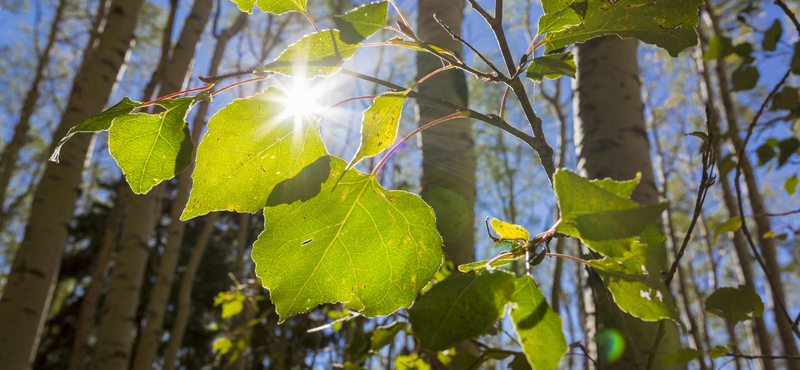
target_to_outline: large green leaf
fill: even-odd
[[[307,0],[232,0],[242,12],[252,13],[253,6],[256,5],[263,11],[279,15],[294,11],[304,13],[307,11]]]
[[[135,193],[143,194],[162,181],[170,179],[187,168],[192,159],[193,144],[185,117],[194,100],[193,96],[171,100],[165,100],[158,103],[166,111],[153,115],[141,113],[135,114],[125,114],[114,119],[109,131],[109,151],[125,175],[127,181]]]
[[[300,77],[310,79],[317,75],[325,77],[335,74],[339,71],[344,60],[351,59],[360,45],[349,44],[342,41],[338,30],[323,30],[305,36],[295,44],[291,45],[272,62],[260,68],[264,72],[275,72],[289,76]]]
[[[381,326],[376,328],[373,333],[371,337],[371,347],[372,351],[378,352],[384,347],[389,344],[393,342],[397,334],[405,328],[406,324],[405,322],[396,321],[387,326]]]
[[[676,352],[668,354],[662,356],[659,361],[662,362],[672,363],[687,364],[691,362],[704,353],[704,352],[696,349],[686,348],[681,348]]]
[[[307,311],[322,303],[335,302],[346,302],[362,308],[361,313],[367,316],[387,315],[402,307],[408,307],[442,262],[441,238],[436,231],[433,211],[417,196],[403,191],[387,191],[379,185],[375,177],[362,174],[354,169],[344,173],[346,162],[332,157],[330,176],[317,196],[307,201],[264,208],[265,228],[254,246],[253,253],[257,274],[268,289],[282,322],[289,315]],[[343,180],[333,189],[340,176]]]
[[[706,299],[706,310],[731,321],[734,326],[739,322],[763,315],[765,307],[759,295],[749,287],[745,286],[740,286],[737,288],[729,287],[719,288]]]
[[[68,131],[67,135],[59,141],[50,159],[51,161],[58,162],[61,148],[71,137],[78,133],[97,132],[107,130],[111,127],[112,121],[116,118],[130,113],[136,108],[143,104],[139,102],[133,101],[126,96],[123,100],[100,114],[90,117]]]
[[[361,132],[361,145],[348,167],[354,167],[362,158],[374,156],[390,146],[396,139],[399,124],[404,103],[407,98],[406,94],[389,92],[382,95],[374,99],[373,103],[367,110],[363,112],[363,118]]]
[[[539,25],[538,34],[542,34],[562,31],[574,26],[580,25],[585,17],[588,6],[588,1],[585,0],[580,2],[575,2],[557,11],[550,14],[544,14],[539,20]]]
[[[465,340],[476,338],[485,333],[503,313],[504,308],[514,291],[514,276],[506,272],[498,270],[480,274],[456,275],[436,284],[429,292],[421,297],[409,311],[409,320],[415,335],[419,341],[422,348],[432,351],[439,351]]]
[[[193,185],[189,201],[180,219],[185,220],[216,210],[228,210],[253,213],[265,206],[272,190],[277,184],[298,174],[302,169],[327,153],[321,138],[317,123],[305,118],[297,123],[293,116],[283,114],[286,110],[286,95],[279,88],[271,87],[264,92],[248,98],[235,100],[209,120],[207,132],[198,148],[196,167],[193,174]]]
[[[656,205],[643,206],[619,195],[629,195],[633,187],[630,181],[623,182],[617,185],[612,185],[611,180],[590,181],[570,171],[560,170],[555,173],[554,184],[561,212],[561,222],[557,228],[558,232],[580,238],[587,246],[606,256],[623,256],[629,251],[630,241],[626,239],[637,237],[648,227],[653,224],[670,203],[666,202]]]
[[[660,275],[661,268],[657,259],[647,245],[633,239],[630,246],[630,251],[623,256],[613,258],[607,257],[601,260],[593,260],[588,262],[603,279],[606,285],[611,292],[614,300],[622,310],[645,321],[657,321],[663,319],[671,319],[682,325],[675,303],[671,294],[667,289]]]
[[[778,43],[781,37],[783,32],[782,27],[780,20],[776,19],[773,23],[771,27],[765,31],[764,36],[762,40],[762,49],[765,51],[775,51]]]
[[[673,56],[677,56],[680,51],[697,44],[697,36],[693,28],[699,23],[698,11],[697,7],[702,4],[702,0],[622,0],[614,1],[588,0],[588,8],[582,24],[570,28],[562,32],[553,32],[548,34],[544,40],[548,50],[553,50],[600,36],[613,34],[623,38],[634,37],[646,43],[653,44],[665,49]]]
[[[334,16],[333,20],[336,26],[341,31],[341,39],[345,42],[351,44],[356,44],[369,37],[387,25],[387,21],[388,1],[381,1],[364,5],[340,16]]]
[[[527,77],[535,81],[541,81],[545,78],[550,79],[555,79],[560,78],[563,74],[575,78],[576,66],[573,54],[569,52],[563,54],[553,54],[535,58],[532,61],[526,72]]]
[[[525,275],[516,279],[515,286],[515,291],[511,299],[517,305],[511,311],[511,316],[518,334],[522,349],[529,363],[534,370],[554,370],[567,352],[567,344],[562,329],[561,319],[548,305],[542,293],[531,276]]]

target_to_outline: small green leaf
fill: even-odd
[[[392,342],[393,342],[397,334],[404,329],[407,323],[396,321],[391,324],[387,326],[381,326],[375,329],[372,335],[371,340],[371,349],[376,352]]]
[[[726,354],[731,352],[732,351],[728,348],[724,346],[715,346],[710,352],[709,357],[712,359],[717,359],[725,356]]]
[[[491,225],[494,231],[499,235],[500,239],[505,240],[521,240],[528,241],[530,238],[530,234],[524,227],[517,225],[504,222],[497,219],[491,219]]]
[[[478,273],[482,273],[486,268],[486,264],[489,263],[489,260],[483,260],[485,261],[471,262],[473,263],[463,264],[458,266],[459,271],[466,273],[474,271]],[[496,268],[504,266],[513,262],[516,258],[504,258],[492,262],[491,267]]]
[[[514,276],[499,270],[477,274],[473,274],[452,276],[436,284],[429,292],[418,299],[409,311],[409,320],[422,348],[432,351],[439,351],[466,340],[476,338],[485,333],[503,313],[504,308],[514,291]]]
[[[691,362],[695,359],[703,354],[703,351],[695,349],[690,349],[682,348],[676,352],[668,354],[662,356],[659,361],[662,362],[670,363],[687,364]]]
[[[533,370],[527,359],[524,353],[516,353],[513,360],[508,364],[508,369],[513,370]]]
[[[753,45],[747,42],[743,42],[735,46],[733,52],[742,58],[744,63],[751,63],[755,60],[751,55],[753,51]]]
[[[780,20],[776,19],[770,27],[765,31],[764,36],[762,40],[762,49],[765,51],[775,51],[778,43],[781,37],[783,32],[782,27]]]
[[[559,32],[582,23],[588,8],[588,1],[584,1],[579,2],[575,2],[556,12],[549,14],[544,14],[539,20],[538,34],[543,34],[553,32]]]
[[[564,54],[552,54],[536,58],[534,58],[527,70],[527,77],[535,81],[541,81],[545,78],[550,79],[556,79],[564,75],[575,78],[576,66],[573,54],[569,52]]]
[[[242,311],[244,306],[242,301],[231,301],[229,302],[223,303],[222,307],[222,311],[221,318],[226,318],[234,316],[238,314]]]
[[[254,5],[257,5],[262,11],[279,15],[294,11],[296,12],[305,13],[307,10],[307,0],[232,0],[242,12],[252,13],[252,9]]]
[[[756,86],[760,76],[758,69],[756,67],[747,65],[748,66],[743,65],[738,68],[733,72],[731,76],[732,80],[732,86],[731,91],[739,91],[750,90]]]
[[[192,160],[193,145],[185,116],[195,100],[191,96],[157,103],[167,111],[153,115],[143,113],[122,115],[116,118],[109,130],[109,152],[122,170],[132,190],[138,194],[147,193],[151,188],[165,180],[170,179],[187,168]]]
[[[724,222],[720,224],[714,229],[713,236],[714,243],[717,243],[719,238],[723,233],[730,232],[734,232],[738,231],[741,227],[741,218],[737,216],[732,218],[731,218]]]
[[[661,0],[657,2],[650,0],[620,0],[616,1],[588,1],[588,7],[582,24],[567,29],[561,32],[548,33],[544,40],[548,51],[559,49],[578,42],[605,35],[613,34],[623,38],[634,37],[646,43],[653,44],[665,49],[675,58],[681,50],[697,45],[697,36],[693,28],[699,23],[697,7],[702,4],[702,0]],[[557,5],[549,8],[558,10],[544,13],[550,14],[564,8]]]
[[[304,36],[300,41],[291,45],[272,62],[262,67],[261,72],[274,72],[289,76],[310,79],[316,76],[328,77],[338,72],[341,68],[342,63],[346,60],[352,58],[356,51],[360,47],[359,43],[354,45],[346,43],[340,39],[340,32],[336,30],[324,30]]]
[[[362,367],[357,365],[352,363],[353,362],[347,362],[342,365],[342,367],[346,370],[366,370]]]
[[[737,163],[733,159],[733,154],[729,154],[722,158],[721,163],[718,168],[719,168],[719,172],[720,176],[725,176],[731,172],[736,167]]]
[[[790,67],[792,71],[792,73],[796,74],[800,74],[800,42],[796,42],[794,46],[794,53],[791,59],[790,63]]]
[[[100,114],[90,117],[68,131],[67,135],[60,140],[49,160],[59,163],[59,157],[61,149],[66,142],[73,136],[78,133],[97,132],[107,130],[111,127],[112,121],[116,118],[130,113],[136,108],[144,103],[137,102],[125,97],[123,100]]]
[[[625,181],[616,181],[609,178],[602,179],[590,180],[591,183],[624,199],[630,199],[631,195],[641,180],[641,172],[637,172],[636,177],[633,179]]]
[[[534,370],[555,370],[561,360],[567,352],[567,344],[562,329],[561,319],[548,305],[543,294],[531,276],[523,275],[515,280],[515,291],[510,300],[517,304],[511,311],[511,316],[518,334],[522,349],[526,356],[528,361]]]
[[[796,154],[800,148],[800,140],[794,137],[790,137],[792,138],[785,139],[780,142],[778,146],[780,151],[778,158],[778,166],[779,168],[786,164],[792,155]]]
[[[709,41],[706,52],[703,58],[704,61],[710,61],[725,57],[733,53],[734,49],[730,38],[723,36],[715,36]]]
[[[788,178],[785,182],[784,187],[788,194],[793,196],[796,192],[797,186],[800,181],[796,175],[792,175],[792,176]]]
[[[362,158],[374,156],[386,149],[395,141],[404,103],[408,97],[403,93],[398,93],[388,92],[374,99],[373,103],[367,110],[363,112],[363,118],[361,132],[361,145],[354,157],[348,166],[348,169],[354,167]]]
[[[797,109],[800,105],[800,93],[796,87],[784,87],[783,89],[774,95],[770,109],[773,110],[786,110],[793,111]]]
[[[233,347],[232,343],[230,339],[226,337],[222,337],[216,339],[213,343],[213,349],[216,353],[220,355],[224,355],[228,353]]]
[[[381,1],[367,4],[355,9],[340,16],[334,16],[333,19],[336,26],[341,31],[341,40],[350,44],[356,44],[366,39],[387,25],[387,21],[388,1]]]
[[[706,311],[713,313],[729,320],[735,325],[739,322],[761,316],[765,308],[760,296],[749,287],[740,285],[738,288],[729,287],[719,288],[706,299]]]
[[[412,354],[410,355],[405,355],[397,356],[395,362],[395,370],[431,370],[431,366],[416,354]]]
[[[420,43],[413,41],[406,40],[398,37],[394,37],[387,41],[388,44],[391,45],[405,48],[419,51],[423,51],[430,52],[423,47],[422,47]],[[450,51],[432,44],[427,44],[428,47],[439,53],[455,57],[453,53]]]
[[[271,87],[261,93],[249,98],[235,100],[211,118],[208,124],[208,131],[198,148],[196,166],[192,176],[193,184],[190,198],[180,219],[185,220],[213,211],[228,210],[253,213],[265,206],[274,187],[284,180],[293,178],[306,166],[327,155],[317,124],[304,117],[301,122],[296,123],[294,117],[282,114],[286,109],[286,94],[278,88]]]
[[[757,164],[758,166],[762,166],[767,163],[775,157],[776,153],[772,145],[765,143],[758,148],[756,152],[759,160]]]
[[[290,315],[307,311],[322,303],[337,302],[349,302],[366,316],[387,315],[402,307],[409,307],[417,294],[433,276],[442,262],[441,239],[435,228],[435,221],[433,211],[417,196],[403,191],[388,191],[379,185],[375,177],[362,174],[354,169],[344,173],[346,162],[331,156],[331,175],[323,185],[320,194],[305,202],[264,208],[265,228],[254,245],[252,255],[256,265],[256,271],[270,294],[282,322]],[[332,190],[341,175],[343,180]]]

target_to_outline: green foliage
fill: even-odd
[[[798,42],[794,44],[794,53],[791,59],[790,63],[790,67],[792,71],[792,73],[796,74],[800,74],[800,42]]]
[[[416,354],[412,354],[410,355],[405,355],[397,356],[395,363],[395,370],[431,370],[431,366]]]
[[[727,319],[731,321],[733,325],[742,321],[761,316],[765,308],[760,296],[750,288],[746,286],[741,285],[737,288],[729,287],[719,288],[706,299],[706,311],[710,312]]]
[[[734,49],[730,38],[723,36],[716,36],[710,40],[703,58],[704,61],[710,61],[725,57],[733,53]]]
[[[699,23],[697,7],[702,4],[702,0],[663,0],[656,2],[649,0],[621,0],[613,2],[589,1],[585,16],[581,24],[569,28],[562,32],[549,32],[544,40],[548,51],[557,49],[600,36],[613,34],[622,38],[633,37],[650,44],[654,44],[665,49],[675,58],[681,50],[697,45],[697,36],[693,28]],[[545,7],[545,13],[550,14],[562,9],[569,3],[560,5],[551,4]]]
[[[534,281],[532,277],[526,275],[516,279],[514,293],[510,299],[517,305],[511,311],[511,316],[518,334],[520,343],[529,363],[534,370],[554,370],[567,352],[567,345],[565,337],[562,331],[562,319],[548,306],[543,294]]]
[[[497,219],[491,219],[491,225],[493,229],[499,236],[501,240],[517,240],[526,241],[530,238],[530,234],[526,229],[521,226],[504,222]]]
[[[714,229],[713,236],[714,243],[717,243],[718,239],[723,233],[730,232],[734,232],[738,231],[741,227],[742,222],[740,217],[736,216],[731,218],[724,222],[720,224]]]
[[[170,179],[187,168],[192,160],[193,145],[185,117],[195,98],[191,97],[170,100],[165,100],[157,103],[167,111],[152,115],[142,113],[122,115],[114,119],[109,131],[109,150],[124,174],[133,191],[138,194],[143,194],[162,181]]]
[[[334,16],[333,20],[336,26],[340,30],[342,41],[351,44],[356,44],[366,39],[387,25],[388,1],[381,1],[364,5],[340,16]]]
[[[491,261],[485,259],[484,261],[472,262],[473,263],[463,264],[458,266],[459,271],[467,273],[468,272],[475,272],[480,273],[487,269],[486,265]],[[504,266],[513,262],[516,258],[501,258],[491,263],[491,268],[496,268]]]
[[[569,52],[564,54],[552,54],[540,57],[534,58],[527,70],[527,77],[535,81],[541,81],[545,78],[553,80],[565,75],[575,78],[576,66],[573,54]]]
[[[748,65],[742,65],[731,74],[732,84],[731,91],[743,91],[753,89],[757,85],[760,75],[759,71],[756,67]]]
[[[282,322],[290,315],[307,311],[319,304],[330,302],[349,302],[367,316],[386,315],[402,307],[410,306],[416,295],[434,274],[442,261],[441,238],[436,231],[433,211],[417,196],[403,191],[388,191],[381,187],[374,176],[367,176],[355,170],[344,172],[345,162],[332,157],[330,178],[323,184],[320,194],[307,201],[264,209],[265,228],[253,248],[257,274],[268,289]],[[340,176],[344,177],[332,191]]]
[[[293,116],[282,114],[286,109],[285,95],[279,88],[271,87],[264,92],[248,98],[235,100],[211,118],[208,124],[208,131],[199,145],[190,198],[180,219],[185,220],[216,210],[231,210],[254,213],[266,205],[270,192],[280,182],[295,176],[307,165],[327,154],[316,122],[304,116],[298,124]]]
[[[485,333],[502,314],[505,306],[514,292],[514,276],[503,271],[485,272],[484,273],[452,276],[437,284],[426,294],[419,298],[409,312],[409,320],[422,348],[432,351],[440,351],[465,340],[476,338]]]
[[[113,120],[118,117],[131,113],[136,108],[143,104],[139,102],[133,101],[126,96],[122,101],[103,112],[98,115],[93,116],[85,120],[76,126],[70,129],[66,136],[60,140],[55,148],[50,160],[55,162],[59,162],[59,155],[62,147],[71,137],[78,133],[84,133],[104,131],[110,128]]]
[[[383,326],[376,328],[371,337],[371,350],[376,352],[387,345],[388,345],[393,341],[397,334],[405,328],[406,324],[402,322],[396,321],[391,324],[387,326]]]
[[[563,31],[571,27],[579,25],[583,22],[588,6],[588,1],[578,1],[570,0],[565,6],[563,1],[559,1],[558,4],[548,4],[545,8],[555,10],[551,12],[546,12],[539,20],[538,34]]]
[[[676,352],[664,355],[660,358],[660,362],[676,363],[683,364],[687,364],[703,354],[703,352],[699,350],[682,348]]]
[[[770,109],[773,110],[788,110],[793,111],[800,108],[800,93],[796,87],[784,87],[782,90],[776,93],[772,100],[772,103]]]
[[[291,45],[272,62],[262,67],[260,72],[276,72],[284,75],[309,79],[319,75],[325,77],[331,76],[339,71],[344,60],[352,58],[360,45],[347,43],[341,40],[339,30],[323,30],[304,36],[300,41]]]
[[[784,185],[784,189],[786,190],[789,195],[794,195],[796,191],[798,183],[800,183],[800,179],[795,175],[790,176],[792,177],[787,178]]]
[[[455,192],[443,187],[437,187],[421,194],[422,199],[432,208],[437,216],[436,222],[438,231],[442,236],[444,240],[451,240],[457,238],[465,229],[468,225],[469,221],[469,210],[466,200]],[[447,215],[446,217],[438,215]]]
[[[214,306],[216,307],[221,305],[222,309],[221,318],[225,319],[239,314],[243,310],[246,297],[241,292],[235,291],[230,291],[226,292],[221,292],[215,297]]]
[[[374,99],[373,103],[363,114],[363,118],[361,132],[361,145],[348,167],[351,168],[357,164],[362,158],[374,156],[390,146],[394,141],[396,137],[404,103],[407,98],[406,93],[396,93],[388,92]]]
[[[782,35],[783,31],[782,26],[780,20],[776,19],[772,25],[765,31],[764,36],[762,40],[762,49],[765,51],[775,51],[778,43]]]
[[[307,10],[307,0],[232,0],[237,5],[240,10],[248,13],[252,13],[253,6],[256,5],[263,11],[279,15],[294,11],[296,12],[305,13]]]

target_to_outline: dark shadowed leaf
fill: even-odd
[[[567,352],[567,344],[562,329],[561,318],[548,306],[543,294],[531,276],[525,275],[515,279],[515,292],[510,299],[517,305],[511,311],[511,316],[518,334],[522,349],[526,356],[529,363],[534,370],[555,370],[561,360]]]
[[[375,329],[372,335],[371,340],[371,349],[376,352],[392,342],[398,333],[404,329],[407,323],[396,321],[391,324],[387,326],[381,326]]]
[[[266,205],[268,207],[276,206],[282,204],[291,204],[297,201],[305,202],[319,194],[322,185],[328,178],[330,174],[330,156],[323,156],[318,159],[304,168],[294,177],[278,183],[268,197]]]
[[[762,49],[765,51],[775,51],[777,44],[781,37],[783,32],[782,27],[780,20],[776,19],[770,27],[765,31],[764,36],[762,40]]]
[[[664,355],[660,358],[660,362],[676,363],[683,364],[687,364],[703,354],[703,351],[698,350],[689,348],[682,348],[676,352]]]
[[[797,87],[786,87],[774,95],[770,109],[775,110],[788,110],[793,111],[800,107],[800,94]]]
[[[550,79],[556,79],[564,75],[566,75],[575,78],[576,68],[573,54],[568,52],[564,54],[552,54],[536,58],[534,58],[527,70],[527,77],[535,81],[541,81],[545,78]]]
[[[754,317],[759,317],[764,311],[764,305],[759,295],[757,294],[749,287],[740,285],[738,288],[729,287],[719,288],[706,299],[706,310],[719,316],[732,321],[733,325],[739,322],[748,320]]]
[[[732,91],[741,91],[748,90],[753,88],[757,85],[760,75],[759,71],[756,67],[747,65],[743,65],[735,70],[731,75],[732,81]]]
[[[792,155],[797,154],[800,147],[800,141],[796,138],[792,137],[781,141],[778,146],[780,151],[778,159],[778,164],[779,168],[788,162]]]
[[[734,49],[730,38],[722,36],[716,36],[710,40],[703,58],[704,61],[710,61],[722,58],[733,53]]]

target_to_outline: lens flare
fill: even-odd
[[[618,330],[611,328],[602,328],[596,335],[596,341],[598,349],[598,353],[604,363],[609,364],[616,362],[624,353],[626,346],[625,340]]]

